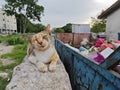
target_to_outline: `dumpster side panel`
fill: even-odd
[[[120,90],[114,86],[114,85],[104,78],[99,74],[97,74],[96,77],[95,77],[93,82],[90,88],[90,90]]]

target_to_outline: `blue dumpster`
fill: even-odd
[[[98,65],[91,61],[87,58],[70,48],[66,46],[63,42],[60,41],[55,38],[55,46],[58,53],[69,75],[72,87],[73,90],[120,90],[120,75],[119,75],[116,73],[112,73],[111,68],[119,62],[120,62],[120,47],[119,47],[107,58],[105,60],[102,64]]]

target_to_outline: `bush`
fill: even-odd
[[[24,38],[22,37],[25,35],[8,35],[6,36],[0,36],[0,43],[5,43],[7,45],[11,45],[24,44],[26,42]]]
[[[22,44],[26,41],[21,37],[23,36],[17,35],[11,35],[13,36],[10,35],[6,37],[8,37],[6,40],[7,45],[14,45],[18,44]]]
[[[5,40],[3,40],[4,38],[4,37],[0,35],[0,43]]]

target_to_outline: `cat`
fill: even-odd
[[[55,71],[56,69],[56,65],[59,59],[59,56],[53,44],[52,39],[50,28],[50,24],[48,24],[45,30],[33,35],[33,36],[28,38],[29,42],[27,50],[27,56],[29,61],[37,67],[40,72],[45,72],[49,70],[50,71]]]

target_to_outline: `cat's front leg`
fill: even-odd
[[[28,60],[37,67],[40,72],[46,72],[48,70],[47,65],[46,65],[38,60],[37,59],[37,58],[33,56],[29,56],[31,57],[28,57]]]
[[[53,71],[52,72],[56,70],[56,66],[57,62],[55,61],[51,61],[51,63],[49,65],[49,71]]]
[[[46,65],[43,63],[39,61],[37,61],[36,64],[37,67],[40,72],[44,72],[48,71],[47,65]]]
[[[49,70],[50,71],[55,71],[56,70],[56,66],[57,62],[59,59],[59,57],[56,51],[55,51],[53,55],[50,59]]]

